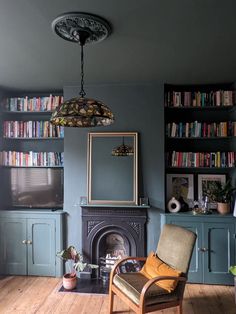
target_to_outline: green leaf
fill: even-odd
[[[235,276],[236,276],[236,264],[235,266],[231,266],[229,269],[230,272]]]
[[[64,260],[68,261],[69,260],[74,262],[73,267],[76,270],[80,272],[84,270],[86,267],[91,268],[98,268],[98,265],[93,264],[83,263],[83,257],[81,253],[76,250],[74,246],[69,246],[68,248],[57,253],[56,255]]]

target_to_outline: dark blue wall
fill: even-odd
[[[87,196],[87,132],[132,131],[138,132],[139,136],[139,184],[140,196],[148,196],[152,207],[148,212],[149,218],[147,228],[147,251],[156,249],[157,242],[159,235],[159,218],[158,209],[164,210],[164,107],[163,103],[164,95],[164,84],[157,84],[155,85],[116,85],[90,86],[86,88],[87,95],[92,98],[98,99],[104,101],[111,109],[115,116],[115,122],[112,126],[87,129],[73,128],[66,128],[65,133],[64,149],[65,153],[65,185],[64,208],[68,213],[68,230],[67,232],[68,244],[74,245],[81,250],[81,212],[79,204],[80,196]],[[77,86],[66,86],[64,89],[65,100],[78,95],[79,89]]]

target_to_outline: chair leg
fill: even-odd
[[[178,314],[182,314],[182,302],[180,302],[177,308],[178,308]]]
[[[140,308],[139,312],[137,313],[140,314],[144,314],[145,313],[143,308]]]
[[[110,289],[109,294],[109,314],[112,314],[113,312],[113,308],[114,298],[114,294],[112,290],[113,289]]]

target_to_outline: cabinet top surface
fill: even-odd
[[[193,214],[192,211],[190,211],[188,212],[170,213],[161,213],[161,215],[172,217],[180,217],[178,218],[185,217],[190,217],[194,219],[195,217],[198,218],[203,218],[207,220],[209,218],[216,218],[223,219],[221,218],[235,219],[236,217],[233,216],[232,213],[224,215],[216,213],[208,214],[209,215],[201,214]]]
[[[62,210],[58,210],[44,209],[28,209],[30,210],[25,209],[21,209],[17,210],[13,209],[8,209],[10,210],[0,210],[0,215],[11,214],[46,214],[59,215],[66,214],[66,212]]]

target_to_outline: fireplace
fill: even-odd
[[[113,263],[112,259],[121,258],[125,256],[146,256],[146,223],[147,217],[146,208],[142,206],[125,207],[105,206],[84,205],[86,206],[82,206],[82,244],[84,259],[91,263],[100,264],[102,258],[106,266]]]

